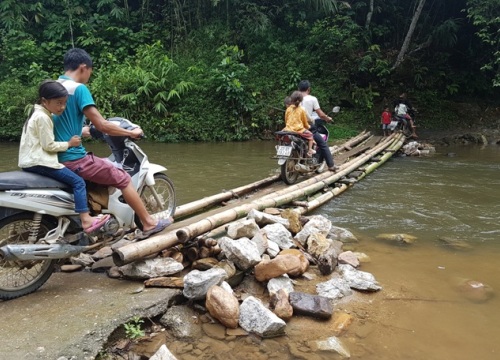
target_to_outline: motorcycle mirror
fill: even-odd
[[[340,110],[340,106],[335,106],[332,110],[333,113],[338,113]]]

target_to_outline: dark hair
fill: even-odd
[[[301,92],[299,91],[294,91],[291,95],[291,104],[296,105],[294,106],[299,106],[303,99],[303,96]]]
[[[38,94],[39,94],[39,98],[38,102],[41,103],[42,98],[47,100],[51,99],[55,99],[68,96],[68,92],[64,86],[60,83],[56,81],[52,80],[45,80],[40,84]],[[35,110],[35,107],[33,107],[28,116],[23,126],[25,131],[27,126],[28,122]]]
[[[302,92],[304,92],[308,90],[311,86],[310,82],[307,80],[303,80],[299,82],[298,86],[298,90]]]
[[[287,107],[291,105],[292,103],[291,97],[290,96],[286,96],[284,100],[284,104],[286,108]]]
[[[56,81],[52,80],[46,80],[41,83],[39,90],[39,99],[41,100],[42,98],[47,99],[53,99],[68,96],[68,92],[64,86],[60,83]]]
[[[68,50],[64,56],[64,71],[72,71],[77,69],[81,64],[85,64],[87,67],[92,68],[93,64],[92,60],[89,54],[85,50],[78,48],[73,48]]]

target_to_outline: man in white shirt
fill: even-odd
[[[298,89],[303,95],[302,107],[306,110],[308,116],[312,119],[313,123],[310,130],[313,134],[313,138],[317,145],[320,153],[320,162],[325,160],[329,170],[336,172],[337,168],[334,164],[333,158],[328,145],[321,135],[316,129],[314,123],[316,119],[321,119],[327,122],[331,122],[332,118],[323,112],[320,107],[318,100],[315,96],[310,95],[311,89],[311,83],[307,80],[301,80],[298,86]]]

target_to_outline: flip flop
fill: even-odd
[[[84,232],[88,234],[93,232],[99,229],[109,220],[110,216],[111,215],[107,214],[105,215],[100,215],[94,219],[92,225],[87,228],[84,229]]]
[[[140,240],[146,239],[147,238],[154,234],[158,233],[162,231],[173,223],[173,218],[169,217],[171,218],[165,219],[160,219],[157,224],[154,228],[147,231],[143,231],[137,238]]]

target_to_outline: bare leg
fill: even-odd
[[[143,230],[145,231],[153,229],[156,226],[157,222],[147,211],[139,195],[133,186],[131,181],[126,188],[122,189],[122,193],[126,202],[135,212],[139,218],[143,226]]]
[[[82,224],[82,228],[85,229],[86,229],[92,226],[97,218],[98,217],[94,217],[90,216],[89,212],[84,212],[86,213],[80,213],[80,219]]]

